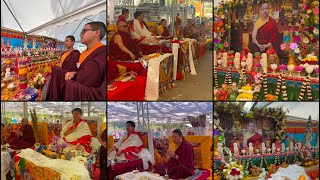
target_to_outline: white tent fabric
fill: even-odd
[[[148,102],[149,109],[149,113],[150,121],[161,123],[166,122],[168,118],[171,118],[171,122],[175,123],[180,122],[184,122],[189,123],[188,120],[184,120],[185,117],[190,116],[196,116],[204,114],[208,115],[207,116],[207,120],[212,121],[213,102]],[[116,121],[133,120],[137,120],[137,107],[136,102],[108,102],[107,109],[108,107],[107,117],[108,121]]]
[[[59,40],[64,40],[65,36],[72,34],[83,19],[88,18],[95,21],[101,21],[106,23],[106,0],[79,0],[75,1],[71,0],[31,0],[27,1],[19,0],[1,0],[1,27],[4,27],[20,31],[21,29],[8,9],[4,2],[5,1],[17,19],[24,31],[29,34],[42,35],[55,38]],[[84,23],[89,21],[83,21],[75,33],[76,40],[79,41],[79,35]]]
[[[81,102],[27,102],[27,108],[30,109],[36,108],[37,113],[40,114],[56,115],[67,114],[71,114],[72,109],[77,107],[81,107],[81,104]],[[1,104],[5,104],[5,111],[8,112],[15,112],[22,113],[23,111],[23,102],[1,102]],[[104,102],[91,102],[91,112],[102,112],[104,113],[106,109],[106,103]],[[82,106],[85,107],[87,106],[87,103],[82,104]]]
[[[289,109],[289,113],[286,114],[289,116],[296,117],[305,119],[306,121],[311,114],[312,120],[320,121],[319,120],[319,102],[274,102],[270,103],[266,102],[258,102],[255,106],[255,107],[259,108],[264,107],[264,106],[273,108],[282,106],[285,110]],[[245,106],[248,109],[250,109],[252,105],[254,105],[254,103],[252,102],[247,102]]]

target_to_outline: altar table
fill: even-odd
[[[114,90],[108,90],[108,96],[107,96],[109,101],[124,101],[122,100],[131,101],[129,100],[136,101],[143,101],[145,96],[146,78],[147,77],[141,76],[136,76],[134,81],[120,82],[115,82],[111,84],[116,86],[118,87]]]
[[[23,149],[20,154],[14,156],[11,166],[14,172],[16,180],[27,179],[56,180],[64,179],[71,175],[74,178],[86,179],[90,179],[89,173],[85,167],[77,162],[59,159],[50,159],[39,153],[30,149]]]
[[[1,180],[6,180],[6,175],[9,171],[10,169],[10,165],[11,157],[8,151],[1,151]]]
[[[301,89],[302,84],[305,78],[304,76],[293,76],[285,75],[284,77],[286,81],[287,91],[288,97],[288,101],[291,101],[298,100]],[[279,73],[273,74],[268,72],[267,77],[268,93],[273,94],[275,95]],[[312,96],[313,100],[318,100],[319,98],[319,78],[310,78],[311,89],[312,91]],[[224,82],[226,76],[227,70],[226,68],[221,68],[217,67],[218,82],[218,86],[221,87],[221,86]],[[232,69],[231,78],[232,76],[232,82],[238,83],[239,81],[240,74],[234,69]],[[252,75],[249,74],[249,71],[246,71],[247,80],[252,78]],[[282,94],[281,92],[280,95],[280,99],[281,101]],[[263,97],[261,95],[260,100],[263,100]]]
[[[111,165],[107,167],[108,173],[109,180],[110,179],[114,180],[116,176],[129,172],[133,172],[132,171],[137,169],[142,171],[143,170],[143,166],[142,159],[140,158],[132,160],[131,160],[124,162],[118,162],[113,164],[109,164]]]
[[[150,172],[139,172],[135,173],[131,172],[126,173],[121,175],[116,176],[115,180],[139,180],[143,178],[144,177],[149,178],[147,179],[158,180],[165,180],[164,178],[160,176]]]

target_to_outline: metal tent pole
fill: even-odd
[[[3,1],[10,12],[17,23],[21,29],[24,34],[25,32],[17,19],[9,7],[6,1],[4,0]]]
[[[5,103],[6,102],[2,102],[1,105],[1,121],[6,124],[7,123],[3,121],[6,119]]]
[[[150,124],[149,113],[149,109],[148,102],[146,103],[147,109],[147,117],[148,125],[148,129],[150,129]]]
[[[88,115],[90,118],[91,112],[91,102],[89,100],[88,105]]]
[[[27,106],[27,102],[23,102],[23,118],[27,118],[28,116]]]

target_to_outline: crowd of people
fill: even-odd
[[[190,19],[185,27],[183,28],[182,20],[178,14],[173,24],[174,28],[174,34],[170,33],[168,26],[168,23],[166,19],[161,19],[156,29],[156,32],[150,32],[150,28],[146,25],[148,24],[144,21],[144,16],[143,12],[138,10],[134,14],[134,19],[128,21],[129,13],[127,8],[122,9],[122,14],[118,17],[117,24],[117,31],[114,35],[109,43],[109,55],[113,60],[128,61],[136,60],[144,55],[160,52],[171,53],[170,46],[166,44],[166,40],[172,39],[175,37],[179,38],[182,37],[196,39],[200,41],[206,40],[206,35],[210,34],[210,30],[206,27],[206,22],[202,22],[201,24],[196,24],[195,20]]]

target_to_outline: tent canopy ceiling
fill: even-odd
[[[36,108],[36,110],[37,114],[58,115],[69,113],[71,113],[73,107],[74,108],[81,107],[81,103],[79,102],[27,102],[27,108],[30,109]],[[5,103],[5,111],[8,112],[13,112],[22,113],[23,111],[23,102],[2,102],[0,103]],[[106,103],[104,102],[91,102],[91,112],[105,113],[106,109]],[[85,107],[86,107],[87,103],[84,103]]]
[[[268,107],[273,108],[282,106],[284,109],[285,110],[289,110],[289,114],[288,112],[287,115],[293,117],[302,118],[306,120],[308,120],[309,115],[311,115],[313,121],[314,120],[319,121],[319,103],[317,102],[271,102],[273,103],[267,102],[261,102],[255,103],[251,102],[247,102],[244,107],[249,110],[253,106],[257,107],[258,108]]]
[[[17,0],[1,0],[1,27],[4,27],[12,29],[21,31],[21,29],[11,13],[5,4],[6,3],[9,7],[20,24],[22,28],[26,33],[31,34],[43,35],[59,39],[63,41],[65,36],[72,34],[81,21],[86,17],[92,20],[101,21],[106,23],[106,0],[77,0],[76,2],[71,0],[31,0],[27,1]],[[57,38],[57,34],[63,34],[63,38]],[[79,27],[80,32],[83,26],[83,22]],[[78,37],[80,33],[78,32],[74,37]],[[67,27],[63,26],[67,24],[69,25]],[[61,32],[62,28],[64,31]]]
[[[196,116],[204,114],[207,115],[207,119],[212,123],[212,112],[213,106],[212,102],[148,102],[149,110],[149,116],[151,122],[160,123],[167,123],[170,119],[172,123],[185,122],[183,118],[187,116]],[[137,110],[137,106],[135,102],[108,102],[108,112],[107,116],[108,122],[117,121],[138,120]]]

